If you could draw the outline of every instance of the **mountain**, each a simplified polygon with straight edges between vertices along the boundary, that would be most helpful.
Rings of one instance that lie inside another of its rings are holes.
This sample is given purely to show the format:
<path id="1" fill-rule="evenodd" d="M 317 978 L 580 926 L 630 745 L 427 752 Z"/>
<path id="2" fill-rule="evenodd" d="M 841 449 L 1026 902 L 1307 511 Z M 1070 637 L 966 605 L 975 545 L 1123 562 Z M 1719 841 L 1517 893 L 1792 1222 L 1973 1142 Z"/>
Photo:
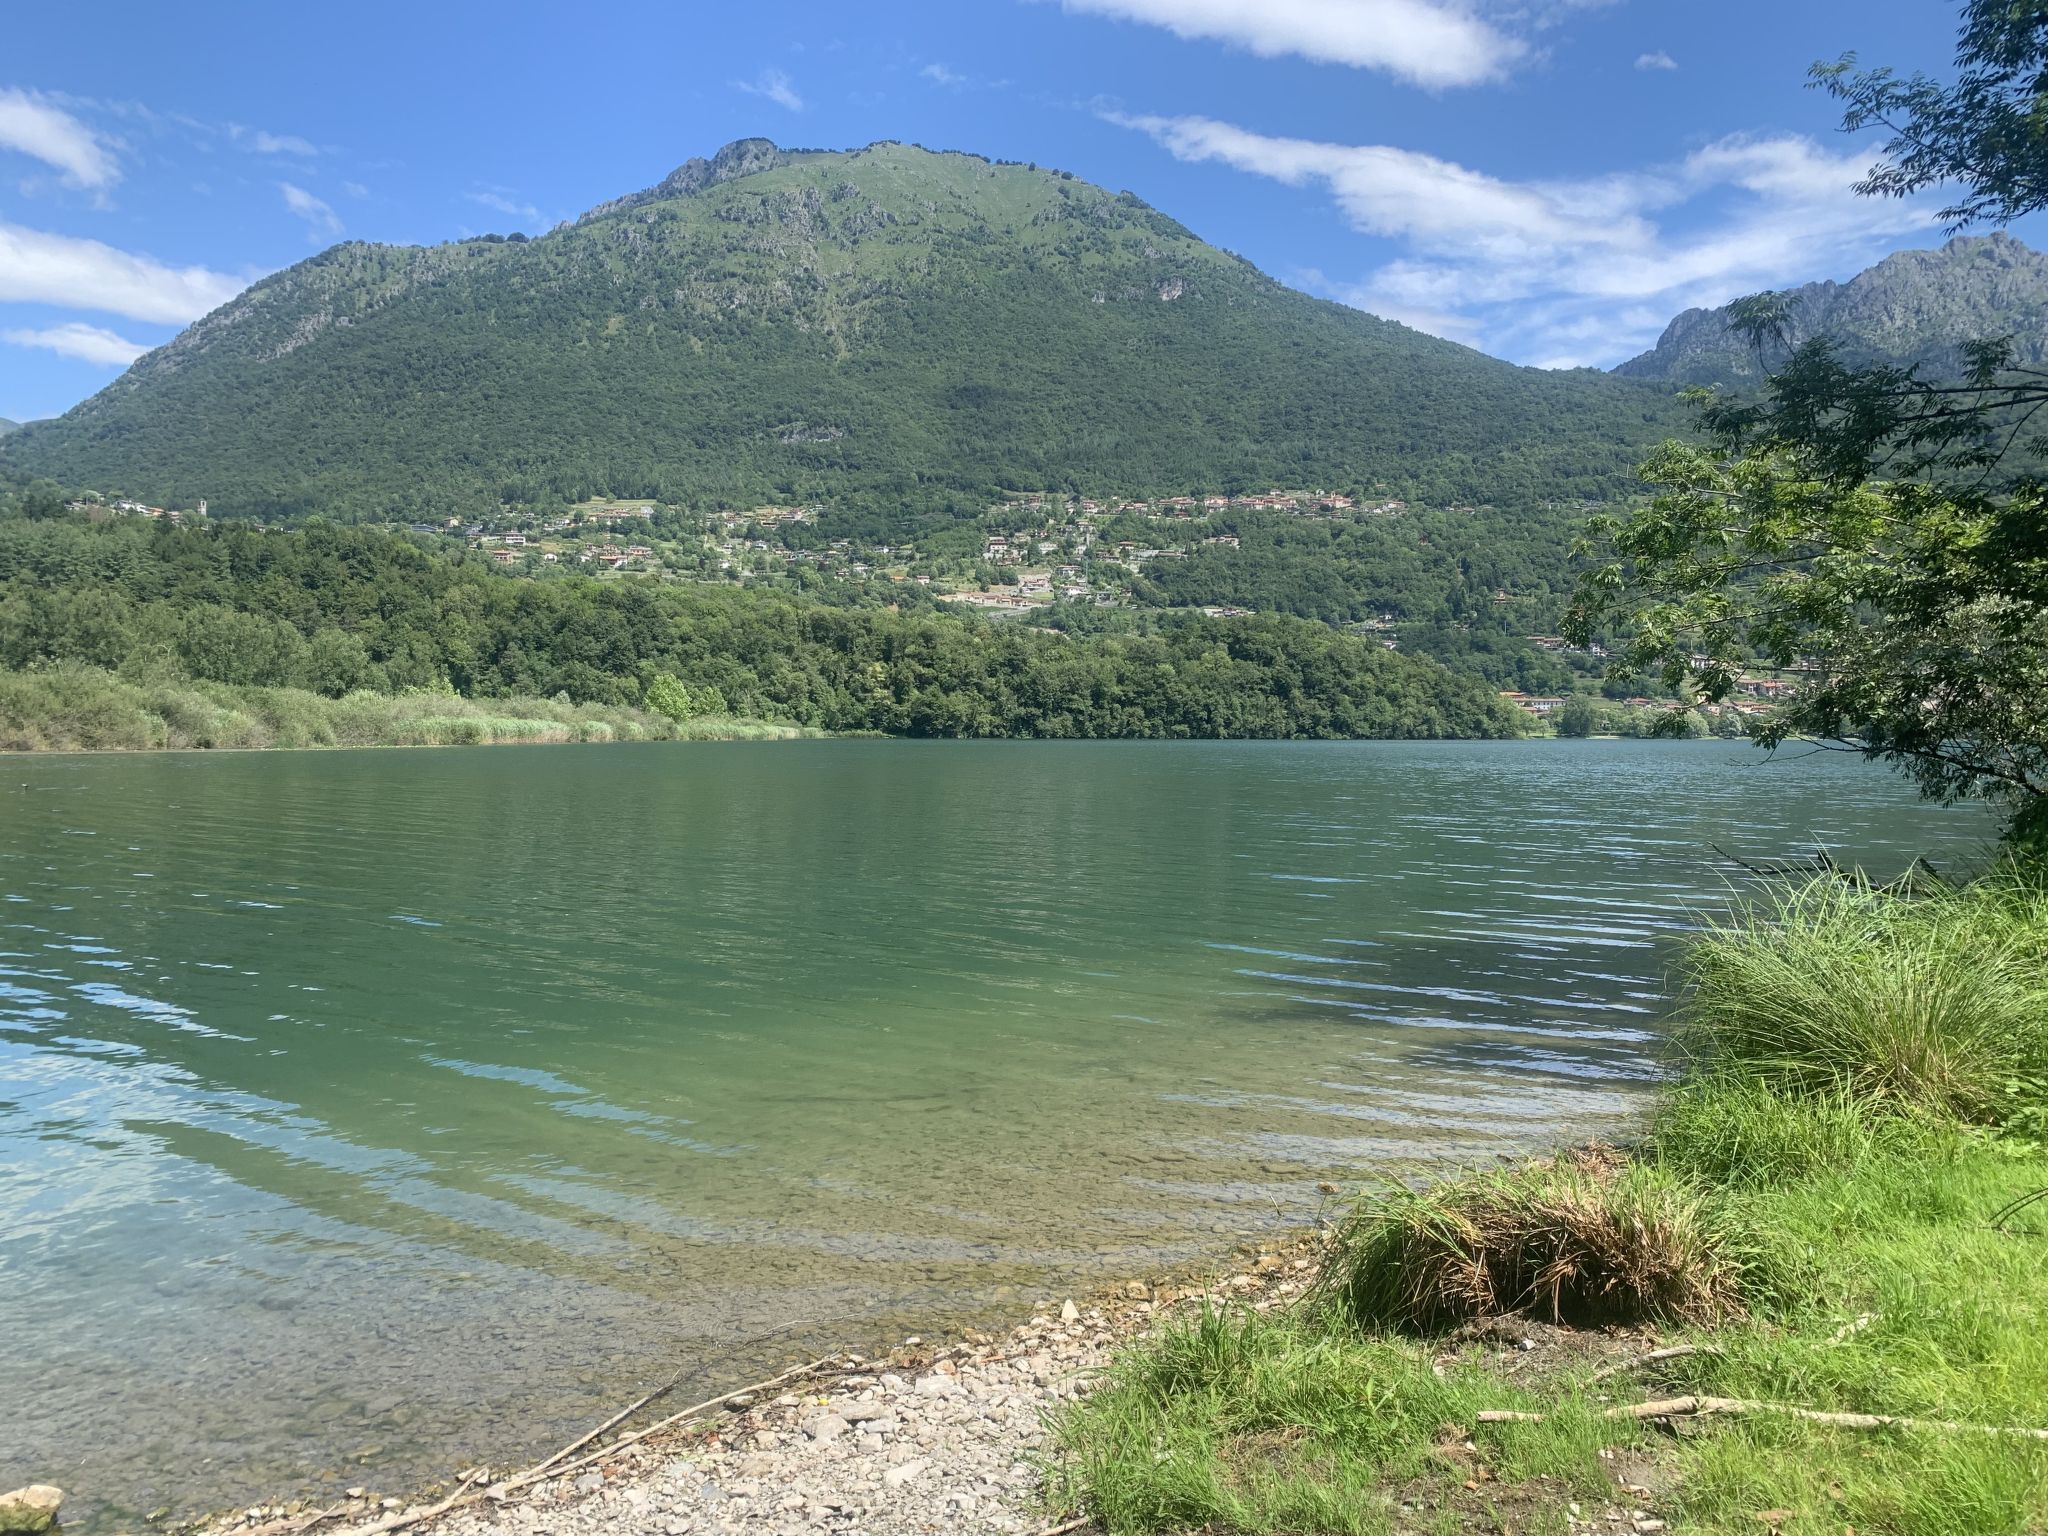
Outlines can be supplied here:
<path id="1" fill-rule="evenodd" d="M 0 436 L 5 436 L 18 430 L 22 424 L 13 420 L 5 418 L 0 418 Z"/>
<path id="2" fill-rule="evenodd" d="M 1954 238 L 1938 250 L 1896 252 L 1844 283 L 1816 282 L 1789 292 L 1793 343 L 1824 334 L 1837 339 L 1843 358 L 1852 363 L 1918 364 L 1935 377 L 1958 374 L 1963 366 L 1961 343 L 1974 339 L 2012 335 L 2020 364 L 2037 367 L 2048 361 L 2048 257 L 2001 232 L 1987 236 Z M 1655 348 L 1617 367 L 1615 374 L 1685 385 L 1706 384 L 1740 387 L 1756 383 L 1762 375 L 1754 351 L 1728 328 L 1728 309 L 1688 309 L 1670 323 Z"/>
<path id="3" fill-rule="evenodd" d="M 885 142 L 850 152 L 792 150 L 750 138 L 537 238 L 491 236 L 424 248 L 347 242 L 257 283 L 64 416 L 8 437 L 0 462 L 66 483 L 231 514 L 391 517 L 614 494 L 681 501 L 815 499 L 941 513 L 997 487 L 1116 491 L 1373 486 L 1444 501 L 1576 497 L 1622 484 L 1646 446 L 1683 420 L 1663 391 L 1598 373 L 1528 370 L 1283 286 L 1142 202 L 1049 169 Z"/>

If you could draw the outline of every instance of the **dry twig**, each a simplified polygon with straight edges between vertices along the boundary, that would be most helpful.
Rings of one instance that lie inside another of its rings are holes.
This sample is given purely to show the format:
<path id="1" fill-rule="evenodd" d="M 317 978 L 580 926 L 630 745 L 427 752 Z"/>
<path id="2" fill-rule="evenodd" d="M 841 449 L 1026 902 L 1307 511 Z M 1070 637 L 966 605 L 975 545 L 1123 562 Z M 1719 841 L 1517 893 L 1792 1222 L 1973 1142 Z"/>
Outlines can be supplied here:
<path id="1" fill-rule="evenodd" d="M 828 1356 L 694 1405 L 575 1460 L 562 1461 L 673 1385 L 673 1381 L 555 1453 L 512 1477 L 480 1489 L 457 1491 L 432 1506 L 392 1515 L 369 1524 L 349 1527 L 334 1536 L 381 1536 L 412 1527 L 487 1498 L 501 1502 L 514 1491 L 545 1479 L 564 1476 L 604 1459 L 660 1431 L 736 1399 L 783 1384 L 818 1370 L 832 1359 Z M 236 1536 L 290 1536 L 336 1514 L 331 1510 L 315 1516 L 264 1527 Z"/>
<path id="2" fill-rule="evenodd" d="M 1766 1401 L 1689 1395 L 1603 1409 L 1601 1418 L 1635 1420 L 1670 1417 L 1701 1417 L 1713 1415 L 1779 1414 L 1834 1427 L 1860 1429 L 1898 1428 L 1980 1433 L 2048 1441 L 2048 1428 L 1991 1425 L 1896 1416 L 1818 1410 Z M 1544 1413 L 1515 1410 L 1485 1410 L 1476 1415 L 1479 1423 L 1542 1423 L 1550 1416 Z"/>

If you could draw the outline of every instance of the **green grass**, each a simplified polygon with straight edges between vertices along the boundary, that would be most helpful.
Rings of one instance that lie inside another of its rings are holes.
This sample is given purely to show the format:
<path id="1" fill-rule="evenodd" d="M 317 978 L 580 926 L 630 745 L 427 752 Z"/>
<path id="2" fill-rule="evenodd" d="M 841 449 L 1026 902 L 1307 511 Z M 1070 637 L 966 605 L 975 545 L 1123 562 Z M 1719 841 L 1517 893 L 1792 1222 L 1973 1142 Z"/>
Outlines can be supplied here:
<path id="1" fill-rule="evenodd" d="M 1788 889 L 1706 932 L 1687 953 L 1689 996 L 1678 1038 L 1696 1071 L 1725 1071 L 1762 1079 L 1804 1096 L 1837 1091 L 1977 1121 L 1998 1119 L 2021 1084 L 2041 1085 L 2048 1075 L 2048 898 L 2035 880 L 2009 872 L 1981 885 L 1910 900 L 1823 879 Z"/>
<path id="2" fill-rule="evenodd" d="M 1437 1448 L 1440 1426 L 1469 1424 L 1481 1408 L 1553 1406 L 1474 1367 L 1433 1371 L 1434 1348 L 1393 1336 L 1360 1332 L 1321 1314 L 1208 1313 L 1170 1325 L 1119 1363 L 1114 1379 L 1055 1425 L 1062 1493 L 1114 1532 L 1187 1530 L 1385 1532 L 1402 1489 L 1426 1488 L 1445 1474 Z M 1599 1448 L 1613 1439 L 1586 1403 L 1574 1403 L 1543 1424 L 1504 1426 L 1488 1436 L 1489 1467 L 1496 1479 L 1518 1482 L 1547 1479 L 1567 1496 L 1594 1497 L 1601 1485 Z"/>
<path id="3" fill-rule="evenodd" d="M 1823 887 L 1790 891 L 1703 935 L 1692 949 L 1685 1017 L 1687 1071 L 1654 1112 L 1630 1157 L 1572 1155 L 1370 1198 L 1341 1226 L 1318 1290 L 1289 1313 L 1184 1318 L 1126 1349 L 1099 1390 L 1056 1424 L 1057 1495 L 1113 1532 L 1564 1531 L 1567 1505 L 1621 1506 L 1603 1449 L 1652 1468 L 1671 1490 L 1646 1501 L 1678 1531 L 1806 1536 L 2037 1536 L 2048 1531 L 2048 1443 L 1965 1430 L 1837 1428 L 1770 1413 L 1695 1420 L 1682 1438 L 1600 1415 L 1605 1406 L 1685 1393 L 1984 1426 L 2048 1427 L 2048 1202 L 1995 1230 L 1988 1218 L 2011 1199 L 2048 1184 L 2048 1119 L 2040 1076 L 2048 905 L 2037 882 L 2011 873 L 1916 901 Z M 1490 1309 L 1659 1322 L 1659 1342 L 1697 1344 L 1701 1352 L 1599 1377 L 1595 1363 L 1636 1355 L 1641 1343 L 1590 1336 L 1525 1357 L 1459 1350 L 1446 1325 Z M 1485 1408 L 1542 1412 L 1541 1424 L 1478 1425 Z M 1562 1274 L 1585 1291 L 1579 1306 L 1543 1282 Z"/>
<path id="4" fill-rule="evenodd" d="M 680 722 L 634 709 L 531 698 L 467 699 L 448 694 L 386 695 L 359 691 L 336 699 L 299 689 L 239 686 L 202 682 L 138 683 L 87 665 L 62 665 L 28 671 L 0 671 L 0 750 L 31 751 L 295 748 L 653 740 L 773 739 L 822 734 L 791 725 L 725 716 L 698 716 Z"/>

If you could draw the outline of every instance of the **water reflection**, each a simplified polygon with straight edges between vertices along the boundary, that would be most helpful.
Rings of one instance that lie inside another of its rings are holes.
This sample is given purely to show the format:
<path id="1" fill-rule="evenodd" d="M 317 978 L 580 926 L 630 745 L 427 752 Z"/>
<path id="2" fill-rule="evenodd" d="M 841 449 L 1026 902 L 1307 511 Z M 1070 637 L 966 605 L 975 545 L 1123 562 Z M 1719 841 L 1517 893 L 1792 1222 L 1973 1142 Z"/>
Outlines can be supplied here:
<path id="1" fill-rule="evenodd" d="M 391 1480 L 552 1438 L 663 1362 L 742 1374 L 795 1325 L 838 1343 L 891 1318 L 970 1312 L 1097 1274 L 1176 1261 L 1315 1206 L 1318 1179 L 1607 1128 L 1652 1078 L 1669 936 L 1728 889 L 1703 851 L 1709 841 L 1770 851 L 1820 838 L 1882 865 L 1980 840 L 1981 823 L 1916 807 L 1892 780 L 1831 758 L 1764 777 L 1724 746 L 813 745 L 19 761 L 0 807 L 0 1263 L 23 1413 L 0 1425 L 0 1457 L 75 1488 L 111 1518 L 271 1492 L 353 1456 Z"/>

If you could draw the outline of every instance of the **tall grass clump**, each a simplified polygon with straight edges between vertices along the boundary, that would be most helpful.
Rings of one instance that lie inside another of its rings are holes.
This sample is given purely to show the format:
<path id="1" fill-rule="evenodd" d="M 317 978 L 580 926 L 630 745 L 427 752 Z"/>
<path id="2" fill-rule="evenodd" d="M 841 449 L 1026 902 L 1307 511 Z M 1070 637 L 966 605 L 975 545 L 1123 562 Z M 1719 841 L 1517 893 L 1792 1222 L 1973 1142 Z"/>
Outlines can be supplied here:
<path id="1" fill-rule="evenodd" d="M 1340 1226 L 1320 1279 L 1320 1294 L 1360 1326 L 1428 1330 L 1469 1319 L 1519 1312 L 1573 1325 L 1656 1320 L 1709 1326 L 1744 1312 L 1744 1276 L 1765 1261 L 1735 1213 L 1712 1193 L 1653 1166 L 1599 1153 L 1581 1153 L 1521 1164 L 1368 1199 Z"/>
<path id="2" fill-rule="evenodd" d="M 2033 878 L 2016 871 L 1972 886 L 1914 898 L 1825 879 L 1783 889 L 1706 930 L 1689 948 L 1685 966 L 1688 995 L 1677 1038 L 1692 1075 L 1746 1078 L 1821 1105 L 1834 1093 L 1973 1123 L 1996 1122 L 2022 1101 L 2048 1096 L 2048 904 Z"/>

